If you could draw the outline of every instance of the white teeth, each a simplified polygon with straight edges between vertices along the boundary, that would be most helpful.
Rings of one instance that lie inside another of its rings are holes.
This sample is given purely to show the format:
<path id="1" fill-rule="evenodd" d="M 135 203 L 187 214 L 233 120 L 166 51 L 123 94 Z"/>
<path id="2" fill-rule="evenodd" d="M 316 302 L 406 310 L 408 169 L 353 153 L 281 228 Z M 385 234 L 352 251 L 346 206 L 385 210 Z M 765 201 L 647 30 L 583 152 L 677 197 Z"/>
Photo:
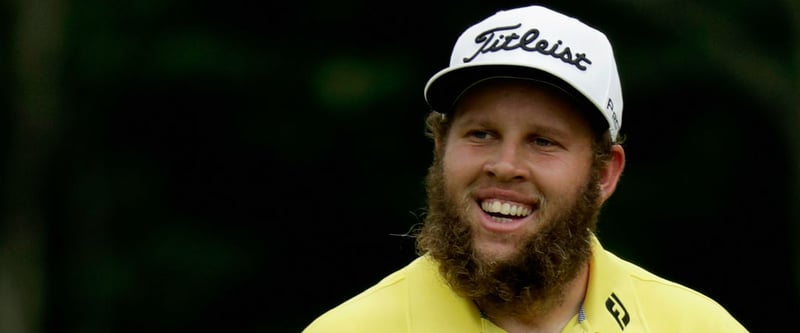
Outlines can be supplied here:
<path id="1" fill-rule="evenodd" d="M 489 213 L 498 213 L 503 215 L 512 216 L 528 216 L 531 212 L 531 208 L 526 206 L 510 202 L 502 202 L 498 200 L 486 200 L 481 203 L 481 208 L 485 211 Z"/>
<path id="2" fill-rule="evenodd" d="M 508 218 L 497 217 L 495 216 L 491 216 L 492 219 L 497 222 L 502 223 L 507 223 L 512 221 L 512 219 Z"/>

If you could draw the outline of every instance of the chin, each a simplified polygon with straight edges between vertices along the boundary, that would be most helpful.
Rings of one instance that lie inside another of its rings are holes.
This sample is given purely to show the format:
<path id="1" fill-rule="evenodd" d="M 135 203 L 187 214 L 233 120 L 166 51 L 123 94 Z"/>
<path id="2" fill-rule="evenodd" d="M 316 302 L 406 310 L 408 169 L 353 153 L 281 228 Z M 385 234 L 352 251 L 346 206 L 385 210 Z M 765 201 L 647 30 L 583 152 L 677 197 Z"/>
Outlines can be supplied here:
<path id="1" fill-rule="evenodd" d="M 505 262 L 509 261 L 520 253 L 519 247 L 515 244 L 507 244 L 475 240 L 475 248 L 479 259 L 484 262 Z"/>

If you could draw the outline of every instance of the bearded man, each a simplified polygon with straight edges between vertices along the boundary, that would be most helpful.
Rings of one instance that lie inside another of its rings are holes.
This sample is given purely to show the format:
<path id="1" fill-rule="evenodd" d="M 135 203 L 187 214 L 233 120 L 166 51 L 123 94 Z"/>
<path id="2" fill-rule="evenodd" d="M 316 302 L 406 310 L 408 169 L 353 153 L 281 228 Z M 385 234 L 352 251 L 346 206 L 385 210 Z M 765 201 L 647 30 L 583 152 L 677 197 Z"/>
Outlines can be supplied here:
<path id="1" fill-rule="evenodd" d="M 422 333 L 459 332 L 748 332 L 722 305 L 692 289 L 660 277 L 603 249 L 595 233 L 599 211 L 615 190 L 625 165 L 625 153 L 621 144 L 622 94 L 613 51 L 605 35 L 580 21 L 539 5 L 500 11 L 467 29 L 456 41 L 449 66 L 433 76 L 425 88 L 425 97 L 432 110 L 425 124 L 434 144 L 433 163 L 425 180 L 429 206 L 417 240 L 420 257 L 368 289 L 316 318 L 303 332 L 418 332 Z"/>

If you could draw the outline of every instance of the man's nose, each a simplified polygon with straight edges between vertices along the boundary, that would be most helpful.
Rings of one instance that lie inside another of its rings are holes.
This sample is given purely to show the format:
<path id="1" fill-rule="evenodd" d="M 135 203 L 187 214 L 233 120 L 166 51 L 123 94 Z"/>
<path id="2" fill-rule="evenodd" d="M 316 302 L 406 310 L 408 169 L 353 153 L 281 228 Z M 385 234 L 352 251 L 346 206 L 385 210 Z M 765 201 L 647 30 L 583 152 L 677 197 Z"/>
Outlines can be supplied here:
<path id="1" fill-rule="evenodd" d="M 528 164 L 525 155 L 524 147 L 510 143 L 503 143 L 489 158 L 484 166 L 484 172 L 500 181 L 522 180 L 527 178 L 529 174 Z"/>

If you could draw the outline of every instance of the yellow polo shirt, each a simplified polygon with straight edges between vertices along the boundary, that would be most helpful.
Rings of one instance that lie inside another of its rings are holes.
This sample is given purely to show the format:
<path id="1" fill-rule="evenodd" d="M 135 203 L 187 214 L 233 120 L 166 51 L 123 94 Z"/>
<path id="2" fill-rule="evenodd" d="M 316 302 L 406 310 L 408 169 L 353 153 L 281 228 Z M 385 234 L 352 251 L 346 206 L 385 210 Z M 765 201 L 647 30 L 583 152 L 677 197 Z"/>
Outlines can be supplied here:
<path id="1" fill-rule="evenodd" d="M 561 333 L 572 333 L 701 332 L 705 333 L 718 332 L 734 333 L 747 331 L 729 312 L 712 299 L 682 285 L 666 280 L 616 256 L 602 248 L 598 240 L 594 238 L 587 293 L 580 313 L 567 323 Z M 500 333 L 505 331 L 482 317 L 474 304 L 469 300 L 460 297 L 453 292 L 439 274 L 436 261 L 427 256 L 421 256 L 373 286 L 320 316 L 304 329 L 303 333 L 480 333 Z"/>

